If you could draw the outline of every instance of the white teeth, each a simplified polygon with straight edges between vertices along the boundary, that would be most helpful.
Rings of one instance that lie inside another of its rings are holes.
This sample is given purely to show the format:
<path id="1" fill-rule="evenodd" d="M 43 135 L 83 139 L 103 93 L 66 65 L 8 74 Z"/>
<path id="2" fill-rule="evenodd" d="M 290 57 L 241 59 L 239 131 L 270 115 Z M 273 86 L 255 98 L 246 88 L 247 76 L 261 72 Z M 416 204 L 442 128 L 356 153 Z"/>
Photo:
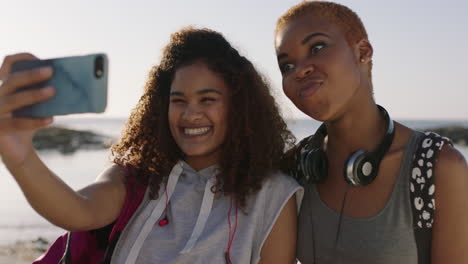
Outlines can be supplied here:
<path id="1" fill-rule="evenodd" d="M 210 127 L 205 127 L 201 128 L 184 128 L 184 134 L 191 135 L 200 135 L 204 134 L 210 130 Z"/>

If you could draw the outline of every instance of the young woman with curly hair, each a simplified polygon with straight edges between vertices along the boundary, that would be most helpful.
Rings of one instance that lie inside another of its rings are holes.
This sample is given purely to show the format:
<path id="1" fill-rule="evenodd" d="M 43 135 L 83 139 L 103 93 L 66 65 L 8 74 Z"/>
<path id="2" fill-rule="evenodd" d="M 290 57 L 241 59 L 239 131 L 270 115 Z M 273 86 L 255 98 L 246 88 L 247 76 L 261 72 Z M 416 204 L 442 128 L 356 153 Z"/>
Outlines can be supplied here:
<path id="1" fill-rule="evenodd" d="M 296 226 L 296 210 L 295 193 L 302 190 L 293 179 L 278 172 L 278 165 L 283 152 L 294 140 L 280 114 L 266 82 L 255 69 L 251 62 L 237 52 L 221 34 L 210 30 L 187 28 L 173 34 L 169 43 L 164 49 L 160 63 L 152 68 L 142 96 L 127 122 L 120 140 L 112 146 L 113 165 L 104 171 L 94 183 L 77 192 L 73 191 L 43 164 L 30 143 L 34 130 L 49 123 L 51 119 L 39 120 L 18 119 L 5 115 L 1 121 L 4 125 L 0 131 L 0 152 L 6 165 L 19 184 L 33 208 L 52 223 L 65 229 L 72 231 L 59 239 L 37 263 L 56 263 L 61 258 L 64 263 L 293 263 L 295 258 Z M 27 54 L 19 54 L 7 58 L 3 64 L 0 77 L 5 81 L 0 90 L 11 92 L 1 94 L 0 101 L 11 100 L 11 93 L 22 86 L 50 78 L 50 70 L 9 75 L 9 68 L 14 61 L 35 58 Z M 19 96 L 13 107 L 6 104 L 0 104 L 0 112 L 9 113 L 13 109 L 33 102 Z M 33 94 L 30 98 L 36 102 L 49 98 L 52 94 Z"/>
<path id="2" fill-rule="evenodd" d="M 468 195 L 468 166 L 461 153 L 451 146 L 450 141 L 435 134 L 418 132 L 393 121 L 383 107 L 377 105 L 373 96 L 373 88 L 371 76 L 373 49 L 363 24 L 357 14 L 345 6 L 335 3 L 320 1 L 304 1 L 291 8 L 278 19 L 275 34 L 275 46 L 285 94 L 300 110 L 315 120 L 324 122 L 314 135 L 305 139 L 289 152 L 285 161 L 285 169 L 296 176 L 305 188 L 305 193 L 298 219 L 298 258 L 302 264 L 320 263 L 468 263 Z"/>

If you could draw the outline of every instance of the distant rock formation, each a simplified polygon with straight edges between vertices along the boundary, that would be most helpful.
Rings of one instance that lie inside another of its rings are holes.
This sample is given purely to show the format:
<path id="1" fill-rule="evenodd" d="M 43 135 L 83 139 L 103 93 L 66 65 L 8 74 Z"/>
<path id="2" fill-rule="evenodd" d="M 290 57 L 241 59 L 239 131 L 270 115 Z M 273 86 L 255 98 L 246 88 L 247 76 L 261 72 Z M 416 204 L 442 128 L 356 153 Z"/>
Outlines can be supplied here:
<path id="1" fill-rule="evenodd" d="M 41 150 L 57 150 L 64 154 L 71 154 L 80 149 L 107 149 L 117 140 L 111 137 L 99 134 L 89 131 L 83 131 L 70 129 L 61 127 L 54 126 L 38 130 L 33 139 L 33 143 L 36 149 Z M 441 135 L 449 138 L 456 144 L 462 146 L 468 146 L 468 128 L 457 126 L 451 126 L 447 127 L 424 129 L 420 131 L 432 131 Z"/>
<path id="2" fill-rule="evenodd" d="M 80 149 L 108 149 L 115 140 L 116 139 L 89 131 L 82 131 L 59 127 L 54 126 L 43 129 L 37 131 L 33 138 L 33 144 L 37 150 L 57 150 L 63 154 L 71 154 Z"/>
<path id="3" fill-rule="evenodd" d="M 432 129 L 422 130 L 423 131 L 431 131 L 443 136 L 450 138 L 453 142 L 455 144 L 462 146 L 467 146 L 468 142 L 468 128 L 459 126 L 450 126 L 451 127 L 430 128 Z"/>

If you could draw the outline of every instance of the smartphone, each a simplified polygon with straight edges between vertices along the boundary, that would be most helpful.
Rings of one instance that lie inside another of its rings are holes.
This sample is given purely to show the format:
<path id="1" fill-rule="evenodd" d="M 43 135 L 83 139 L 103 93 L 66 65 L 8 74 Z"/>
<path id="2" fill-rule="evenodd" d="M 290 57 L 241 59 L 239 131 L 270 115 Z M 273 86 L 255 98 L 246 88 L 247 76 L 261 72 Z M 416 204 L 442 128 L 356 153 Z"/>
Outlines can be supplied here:
<path id="1" fill-rule="evenodd" d="M 55 93 L 54 97 L 39 103 L 23 107 L 14 111 L 12 116 L 25 117 L 49 117 L 58 115 L 62 115 L 84 113 L 100 113 L 104 112 L 107 105 L 108 62 L 107 55 L 103 54 L 90 54 L 92 55 L 67 57 L 44 60 L 28 60 L 15 62 L 12 66 L 12 72 L 31 70 L 40 67 L 49 66 L 53 68 L 53 76 L 47 81 L 19 89 L 20 92 L 29 89 L 38 89 L 49 85 L 55 87 Z"/>

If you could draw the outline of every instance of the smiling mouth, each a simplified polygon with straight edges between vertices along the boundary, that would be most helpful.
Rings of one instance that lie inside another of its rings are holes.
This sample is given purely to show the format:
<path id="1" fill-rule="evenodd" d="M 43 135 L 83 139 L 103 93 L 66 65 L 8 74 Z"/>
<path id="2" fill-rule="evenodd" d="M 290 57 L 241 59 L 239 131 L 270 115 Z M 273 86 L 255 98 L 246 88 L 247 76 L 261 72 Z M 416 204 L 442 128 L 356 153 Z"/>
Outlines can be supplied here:
<path id="1" fill-rule="evenodd" d="M 211 127 L 201 127 L 197 128 L 183 128 L 183 133 L 188 136 L 198 136 L 206 134 L 211 130 Z"/>

